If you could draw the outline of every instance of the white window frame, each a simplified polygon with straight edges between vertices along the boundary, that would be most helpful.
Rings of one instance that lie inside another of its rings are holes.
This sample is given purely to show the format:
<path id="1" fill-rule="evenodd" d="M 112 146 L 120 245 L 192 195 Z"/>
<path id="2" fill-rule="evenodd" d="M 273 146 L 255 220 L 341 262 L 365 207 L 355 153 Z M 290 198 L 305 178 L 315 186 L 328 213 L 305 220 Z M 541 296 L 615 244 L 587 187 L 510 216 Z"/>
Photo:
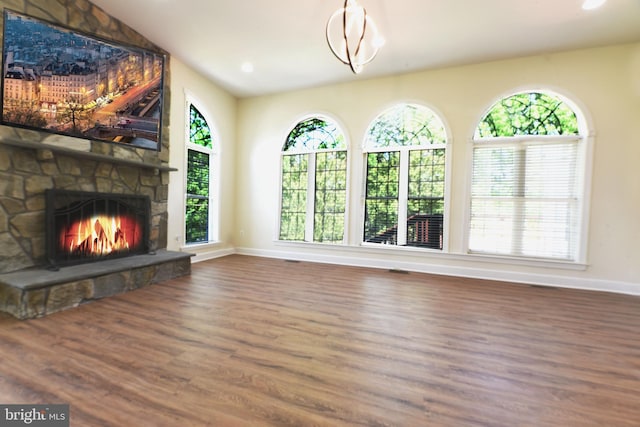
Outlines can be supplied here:
<path id="1" fill-rule="evenodd" d="M 345 148 L 336 149 L 302 150 L 297 150 L 283 151 L 281 145 L 281 150 L 279 154 L 279 187 L 277 226 L 275 227 L 276 233 L 274 240 L 279 243 L 290 244 L 296 244 L 305 243 L 319 245 L 346 245 L 349 226 L 348 220 L 349 216 L 350 184 L 350 146 L 347 134 L 344 130 L 344 126 L 336 119 L 324 113 L 317 114 L 309 114 L 295 121 L 289 128 L 282 139 L 282 141 L 286 141 L 291 132 L 302 122 L 313 118 L 320 119 L 333 124 L 344 138 Z M 315 201 L 316 155 L 325 152 L 346 152 L 346 173 L 345 209 L 343 222 L 344 226 L 342 239 L 341 242 L 314 242 L 315 220 Z M 283 160 L 286 155 L 307 155 L 307 194 L 306 201 L 304 241 L 292 240 L 284 240 L 280 239 L 282 220 L 283 186 Z"/>
<path id="2" fill-rule="evenodd" d="M 406 146 L 368 147 L 365 142 L 362 147 L 362 162 L 361 217 L 359 233 L 360 245 L 367 248 L 378 248 L 399 251 L 426 251 L 436 254 L 449 252 L 450 191 L 451 183 L 451 149 L 452 139 L 449 127 L 442 114 L 432 106 L 420 102 L 408 101 L 395 103 L 382 110 L 369 124 L 367 128 L 367 135 L 372 124 L 389 110 L 400 105 L 413 105 L 430 110 L 440 121 L 444 127 L 445 137 L 445 144 L 437 144 Z M 400 224 L 406 224 L 407 217 L 409 169 L 410 165 L 409 159 L 410 151 L 445 149 L 444 201 L 442 250 L 415 246 L 406 246 L 407 232 L 406 226 L 400 228 Z M 368 154 L 376 152 L 400 152 L 398 204 L 398 232 L 396 245 L 384 245 L 377 243 L 365 242 L 364 237 L 364 223 L 366 216 L 366 188 L 368 169 L 368 164 L 367 160 Z"/>
<path id="3" fill-rule="evenodd" d="M 220 207 L 219 198 L 220 170 L 219 149 L 220 143 L 217 133 L 210 117 L 202 103 L 195 100 L 192 96 L 187 94 L 186 96 L 185 121 L 185 138 L 184 161 L 183 204 L 182 208 L 183 216 L 183 225 L 184 247 L 194 247 L 217 243 L 219 240 L 219 211 Z M 188 154 L 189 150 L 195 151 L 209 155 L 209 193 L 208 240 L 205 242 L 187 242 L 186 223 L 187 186 L 188 176 Z M 208 125 L 212 140 L 212 148 L 208 148 L 190 142 L 190 111 L 192 105 L 199 111 Z"/>
<path id="4" fill-rule="evenodd" d="M 592 179 L 594 132 L 591 125 L 592 121 L 586 108 L 578 102 L 574 96 L 564 94 L 557 90 L 546 87 L 526 87 L 505 93 L 492 100 L 486 110 L 480 114 L 474 124 L 468 143 L 466 194 L 466 201 L 464 235 L 464 253 L 475 258 L 483 258 L 506 263 L 529 265 L 544 265 L 557 268 L 585 268 L 588 262 L 588 229 L 590 214 L 591 186 Z M 571 260 L 504 254 L 493 254 L 489 252 L 475 252 L 470 249 L 470 240 L 472 189 L 474 150 L 477 146 L 501 145 L 511 145 L 516 142 L 529 143 L 536 140 L 543 141 L 551 139 L 569 141 L 574 141 L 578 146 L 576 165 L 583 165 L 582 169 L 577 166 L 576 171 L 579 175 L 579 186 L 582 197 L 578 215 L 580 223 L 577 229 L 578 235 L 576 245 L 575 259 Z M 525 135 L 510 137 L 482 138 L 477 140 L 474 135 L 479 124 L 496 103 L 517 94 L 530 92 L 539 92 L 558 98 L 575 112 L 578 128 L 578 135 L 545 136 Z"/>

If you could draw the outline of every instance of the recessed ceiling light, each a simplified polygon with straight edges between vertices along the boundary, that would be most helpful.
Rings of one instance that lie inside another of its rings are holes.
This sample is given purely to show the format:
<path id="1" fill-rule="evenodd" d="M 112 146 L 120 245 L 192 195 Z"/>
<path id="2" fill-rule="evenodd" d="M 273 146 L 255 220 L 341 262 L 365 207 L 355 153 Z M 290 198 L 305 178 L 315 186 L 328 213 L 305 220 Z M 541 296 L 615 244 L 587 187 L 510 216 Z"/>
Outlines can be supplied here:
<path id="1" fill-rule="evenodd" d="M 250 62 L 244 62 L 241 66 L 241 70 L 245 73 L 251 73 L 254 71 L 254 67 L 252 63 Z"/>
<path id="2" fill-rule="evenodd" d="M 585 10 L 591 10 L 596 9 L 602 6 L 606 1 L 607 0 L 585 0 L 583 3 L 582 8 Z"/>

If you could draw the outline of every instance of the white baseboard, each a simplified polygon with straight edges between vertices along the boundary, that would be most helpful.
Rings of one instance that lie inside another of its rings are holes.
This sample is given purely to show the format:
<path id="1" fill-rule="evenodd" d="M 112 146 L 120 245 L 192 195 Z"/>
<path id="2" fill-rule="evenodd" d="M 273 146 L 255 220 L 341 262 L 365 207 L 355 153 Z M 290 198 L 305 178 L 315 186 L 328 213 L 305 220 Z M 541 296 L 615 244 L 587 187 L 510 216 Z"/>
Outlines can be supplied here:
<path id="1" fill-rule="evenodd" d="M 247 248 L 236 248 L 235 253 L 243 255 L 314 262 L 362 267 L 385 269 L 395 269 L 441 275 L 499 281 L 554 287 L 617 293 L 631 295 L 640 295 L 640 283 L 625 282 L 579 277 L 579 273 L 573 276 L 546 274 L 536 274 L 525 272 L 516 272 L 507 270 L 476 268 L 460 266 L 452 266 L 427 263 L 406 262 L 365 257 L 343 256 L 338 256 L 306 252 L 301 251 L 297 252 L 255 249 Z"/>
<path id="2" fill-rule="evenodd" d="M 231 255 L 236 253 L 236 250 L 232 248 L 225 248 L 223 249 L 218 249 L 202 251 L 190 251 L 195 254 L 191 259 L 191 263 L 196 263 L 226 256 Z M 187 247 L 186 251 L 189 251 Z"/>

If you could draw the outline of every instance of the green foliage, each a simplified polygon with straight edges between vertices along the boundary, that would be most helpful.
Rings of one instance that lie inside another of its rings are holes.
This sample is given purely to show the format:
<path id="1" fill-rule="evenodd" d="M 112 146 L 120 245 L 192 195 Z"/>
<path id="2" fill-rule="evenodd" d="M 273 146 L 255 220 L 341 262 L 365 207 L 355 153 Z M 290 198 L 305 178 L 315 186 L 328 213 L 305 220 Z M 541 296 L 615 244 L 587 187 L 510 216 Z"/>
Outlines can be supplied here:
<path id="1" fill-rule="evenodd" d="M 304 241 L 305 233 L 305 225 L 307 198 L 308 166 L 308 154 L 300 154 L 296 155 L 289 155 L 283 156 L 282 163 L 282 195 L 280 233 L 279 239 L 284 240 Z"/>
<path id="2" fill-rule="evenodd" d="M 186 242 L 191 243 L 207 241 L 208 237 L 210 176 L 209 154 L 193 150 L 188 150 L 187 181 L 186 220 Z"/>
<path id="3" fill-rule="evenodd" d="M 346 187 L 347 155 L 346 151 L 339 151 L 335 152 L 316 153 L 315 197 L 314 232 L 314 241 L 337 243 L 342 242 L 344 238 L 344 219 L 346 208 Z"/>
<path id="4" fill-rule="evenodd" d="M 335 124 L 331 123 L 319 118 L 310 118 L 297 124 L 289 134 L 283 148 L 284 152 L 293 150 L 310 152 L 327 149 L 346 149 L 344 135 L 338 129 Z"/>
<path id="5" fill-rule="evenodd" d="M 211 175 L 210 160 L 210 153 L 189 149 L 187 153 L 187 174 L 186 219 L 186 243 L 208 242 L 209 238 L 210 196 L 210 179 Z M 194 106 L 190 104 L 190 133 L 189 142 L 210 149 L 212 148 L 212 138 L 210 128 L 203 116 Z"/>
<path id="6" fill-rule="evenodd" d="M 400 151 L 372 152 L 367 155 L 367 180 L 365 208 L 364 240 L 378 243 L 397 244 L 398 227 L 407 225 L 398 224 L 398 210 L 401 203 L 407 203 L 407 222 L 414 215 L 425 215 L 442 214 L 444 210 L 445 168 L 445 149 L 438 147 L 446 144 L 446 133 L 443 123 L 431 110 L 417 105 L 403 104 L 386 111 L 374 122 L 367 133 L 366 146 L 370 148 L 388 148 L 395 151 L 402 147 L 410 147 L 408 169 L 400 170 Z M 400 200 L 400 174 L 408 174 L 408 200 Z"/>
<path id="7" fill-rule="evenodd" d="M 577 118 L 573 110 L 558 98 L 544 93 L 529 92 L 517 94 L 501 100 L 493 106 L 480 123 L 476 131 L 476 138 L 499 137 L 508 137 L 524 135 L 574 135 L 578 134 Z"/>
<path id="8" fill-rule="evenodd" d="M 209 199 L 195 198 L 188 196 L 186 202 L 186 243 L 192 243 L 207 242 L 208 240 Z"/>
<path id="9" fill-rule="evenodd" d="M 369 153 L 367 159 L 368 170 L 367 177 L 365 240 L 371 240 L 381 236 L 398 225 L 399 183 L 399 152 L 385 152 L 383 153 Z M 408 218 L 414 215 L 444 214 L 445 166 L 445 149 L 426 149 L 424 150 L 414 150 L 409 153 L 409 182 L 407 206 L 408 210 Z M 396 230 L 391 238 L 395 239 Z"/>
<path id="10" fill-rule="evenodd" d="M 209 154 L 200 152 L 193 150 L 188 150 L 187 184 L 187 194 L 209 197 L 209 183 L 210 177 Z"/>
<path id="11" fill-rule="evenodd" d="M 206 148 L 212 148 L 212 138 L 210 128 L 203 116 L 192 104 L 190 107 L 190 137 L 189 141 L 194 144 L 196 144 Z"/>
<path id="12" fill-rule="evenodd" d="M 371 153 L 367 154 L 367 170 L 364 235 L 367 241 L 397 225 L 397 216 L 399 187 L 400 153 L 396 151 Z"/>
<path id="13" fill-rule="evenodd" d="M 399 152 L 378 152 L 376 153 L 369 153 L 367 157 L 367 177 L 366 188 L 367 198 L 381 198 L 398 197 L 399 170 L 400 156 Z"/>
<path id="14" fill-rule="evenodd" d="M 345 138 L 335 124 L 319 118 L 310 118 L 297 124 L 288 136 L 283 148 L 283 152 L 297 152 L 306 154 L 288 154 L 282 156 L 282 199 L 280 225 L 280 240 L 305 240 L 307 212 L 307 197 L 314 197 L 313 240 L 317 242 L 342 242 L 344 233 L 344 215 L 346 207 L 346 181 L 347 159 Z M 315 194 L 309 194 L 308 183 L 309 173 L 314 173 L 315 187 Z M 315 171 L 308 171 L 309 156 L 315 157 Z"/>
<path id="15" fill-rule="evenodd" d="M 446 140 L 446 132 L 440 119 L 429 109 L 421 106 L 409 104 L 401 104 L 388 110 L 378 117 L 368 131 L 365 143 L 367 147 L 374 148 L 401 146 L 425 146 L 435 144 L 444 144 Z"/>
<path id="16" fill-rule="evenodd" d="M 416 150 L 410 152 L 409 163 L 409 183 L 408 196 L 415 199 L 422 198 L 429 198 L 444 199 L 445 179 L 445 149 L 436 149 L 434 150 Z M 438 212 L 430 211 L 425 213 L 442 213 L 442 211 Z"/>
<path id="17" fill-rule="evenodd" d="M 373 241 L 375 238 L 383 236 L 386 243 L 396 244 L 397 234 L 398 214 L 398 199 L 373 199 L 367 201 L 365 205 L 365 214 L 364 237 L 365 241 Z"/>

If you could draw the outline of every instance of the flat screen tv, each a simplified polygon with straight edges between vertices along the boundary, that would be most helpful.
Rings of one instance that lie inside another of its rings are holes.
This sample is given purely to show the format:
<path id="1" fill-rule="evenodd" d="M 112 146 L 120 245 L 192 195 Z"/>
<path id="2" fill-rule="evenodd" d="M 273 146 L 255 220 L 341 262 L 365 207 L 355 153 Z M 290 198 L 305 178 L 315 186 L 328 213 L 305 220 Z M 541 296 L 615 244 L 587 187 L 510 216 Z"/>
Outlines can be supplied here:
<path id="1" fill-rule="evenodd" d="M 61 26 L 5 9 L 4 14 L 2 100 L 2 124 L 95 140 L 118 143 L 146 149 L 159 150 L 161 145 L 163 94 L 163 82 L 165 58 L 161 53 L 108 41 Z"/>

